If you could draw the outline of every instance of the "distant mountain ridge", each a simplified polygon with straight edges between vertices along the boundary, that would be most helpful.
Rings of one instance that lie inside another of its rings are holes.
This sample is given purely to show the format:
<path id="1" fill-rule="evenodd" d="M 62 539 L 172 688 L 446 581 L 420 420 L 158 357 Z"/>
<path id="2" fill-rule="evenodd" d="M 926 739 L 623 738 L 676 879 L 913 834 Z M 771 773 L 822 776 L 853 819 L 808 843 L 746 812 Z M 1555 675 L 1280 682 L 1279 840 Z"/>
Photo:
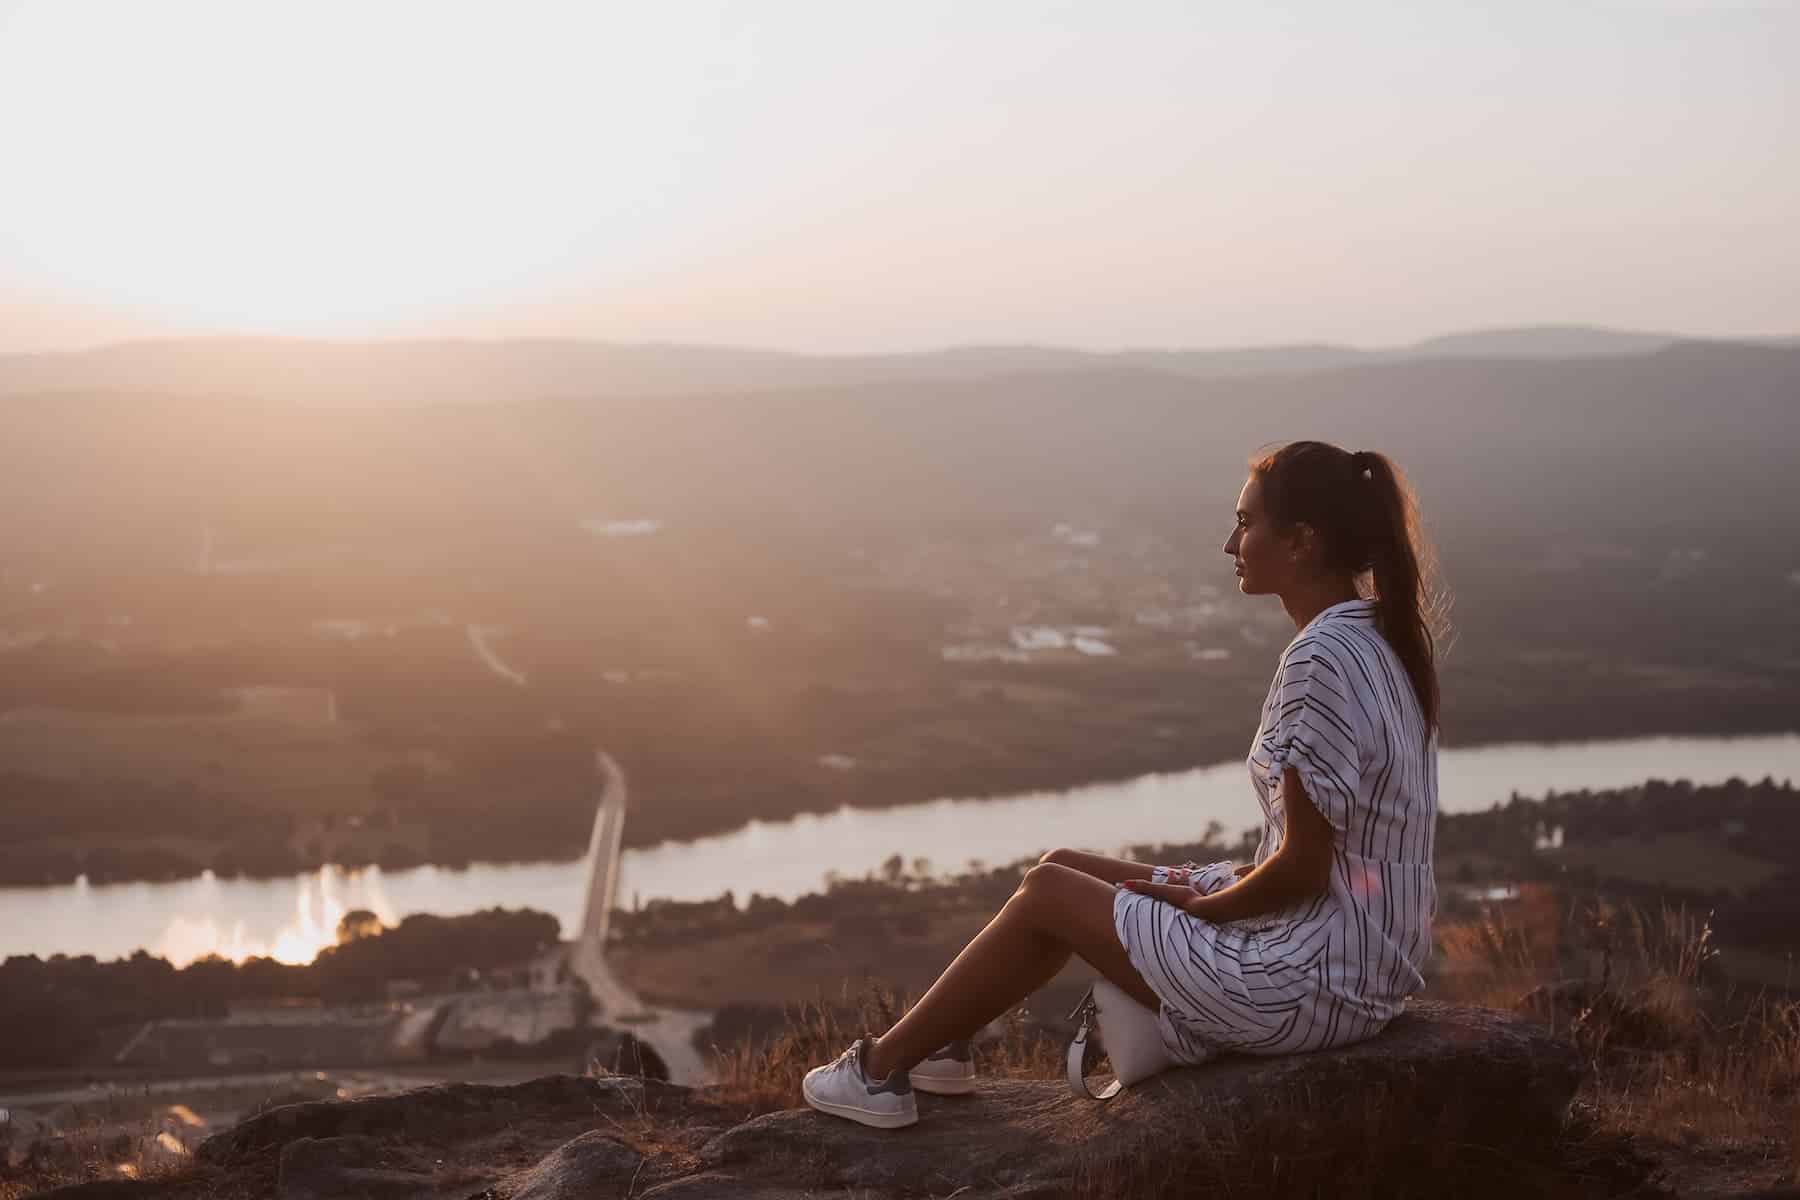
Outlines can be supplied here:
<path id="1" fill-rule="evenodd" d="M 1535 326 L 1448 334 L 1396 349 L 1363 349 L 1321 343 L 1226 349 L 1139 349 L 1101 352 L 1026 345 L 967 346 L 901 354 L 821 355 L 697 345 L 547 339 L 346 341 L 224 337 L 124 342 L 77 351 L 0 355 L 0 396 L 76 392 L 226 395 L 339 407 L 488 403 L 556 397 L 657 396 L 756 392 L 894 382 L 970 380 L 1020 374 L 1134 368 L 1199 379 L 1303 373 L 1353 366 L 1450 359 L 1547 360 L 1641 355 L 1695 340 L 1676 335 L 1573 326 Z M 1797 339 L 1743 339 L 1724 344 L 1794 345 Z"/>
<path id="2" fill-rule="evenodd" d="M 1682 340 L 1649 352 L 1546 359 L 1433 355 L 1330 369 L 1200 376 L 1097 357 L 1072 370 L 1007 357 L 1008 372 L 950 377 L 905 375 L 757 391 L 745 382 L 683 393 L 581 394 L 571 387 L 490 391 L 497 403 L 421 407 L 421 393 L 396 389 L 390 402 L 331 406 L 247 393 L 238 403 L 175 388 L 17 395 L 0 403 L 7 433 L 0 441 L 0 535 L 24 546 L 150 548 L 227 519 L 270 546 L 343 536 L 345 530 L 430 524 L 571 530 L 593 515 L 754 529 L 883 527 L 932 521 L 1153 520 L 1176 524 L 1229 499 L 1254 448 L 1302 436 L 1391 453 L 1427 497 L 1435 520 L 1469 538 L 1554 534 L 1559 539 L 1653 536 L 1664 545 L 1703 546 L 1724 538 L 1782 538 L 1800 523 L 1800 493 L 1792 487 L 1792 447 L 1800 442 L 1800 347 Z M 1768 560 L 1784 574 L 1797 562 L 1781 551 Z"/>

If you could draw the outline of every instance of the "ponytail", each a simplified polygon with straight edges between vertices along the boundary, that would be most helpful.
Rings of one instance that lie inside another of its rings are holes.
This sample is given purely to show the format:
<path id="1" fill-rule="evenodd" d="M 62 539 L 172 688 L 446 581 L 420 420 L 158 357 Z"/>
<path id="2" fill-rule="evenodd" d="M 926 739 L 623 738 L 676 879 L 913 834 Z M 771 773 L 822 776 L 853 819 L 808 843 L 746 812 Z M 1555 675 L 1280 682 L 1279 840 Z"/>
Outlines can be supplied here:
<path id="1" fill-rule="evenodd" d="M 1376 451 L 1349 452 L 1319 441 L 1289 443 L 1269 455 L 1251 460 L 1251 470 L 1262 482 L 1264 507 L 1279 526 L 1309 524 L 1321 539 L 1324 568 L 1357 575 L 1359 592 L 1376 601 L 1377 627 L 1407 672 L 1429 734 L 1439 729 L 1440 694 L 1436 667 L 1440 645 L 1447 634 L 1448 595 L 1439 587 L 1435 555 L 1423 532 L 1414 493 L 1394 462 Z"/>

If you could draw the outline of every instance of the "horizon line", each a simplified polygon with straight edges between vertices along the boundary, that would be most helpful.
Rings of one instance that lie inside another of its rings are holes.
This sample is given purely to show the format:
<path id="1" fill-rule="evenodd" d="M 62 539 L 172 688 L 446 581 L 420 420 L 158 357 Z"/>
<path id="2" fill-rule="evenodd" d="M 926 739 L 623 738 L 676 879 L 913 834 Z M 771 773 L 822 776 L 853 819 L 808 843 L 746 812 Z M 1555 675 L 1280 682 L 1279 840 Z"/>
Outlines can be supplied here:
<path id="1" fill-rule="evenodd" d="M 1453 329 L 1406 342 L 1370 345 L 1314 340 L 1209 345 L 1177 344 L 1129 344 L 1100 348 L 1050 342 L 1021 341 L 946 343 L 894 350 L 832 351 L 736 343 L 657 339 L 627 340 L 588 335 L 522 334 L 517 335 L 381 334 L 360 337 L 248 332 L 186 333 L 120 338 L 47 349 L 0 349 L 0 358 L 27 358 L 87 354 L 122 349 L 202 343 L 253 343 L 353 347 L 397 346 L 411 344 L 487 346 L 522 345 L 578 345 L 624 349 L 702 350 L 805 359 L 837 360 L 916 357 L 971 352 L 1051 352 L 1105 357 L 1144 354 L 1217 354 L 1309 350 L 1374 354 L 1410 351 L 1451 340 L 1501 335 L 1575 333 L 1681 342 L 1719 342 L 1762 345 L 1800 343 L 1800 334 L 1687 334 L 1578 323 L 1549 322 Z"/>

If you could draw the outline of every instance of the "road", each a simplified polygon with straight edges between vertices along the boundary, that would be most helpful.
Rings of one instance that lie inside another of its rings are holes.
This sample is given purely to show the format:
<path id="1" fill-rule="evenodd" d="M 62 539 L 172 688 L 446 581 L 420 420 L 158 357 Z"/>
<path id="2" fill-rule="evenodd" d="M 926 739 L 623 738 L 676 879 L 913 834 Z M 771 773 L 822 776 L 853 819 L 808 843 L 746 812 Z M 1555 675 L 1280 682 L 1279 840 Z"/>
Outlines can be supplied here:
<path id="1" fill-rule="evenodd" d="M 570 944 L 569 966 L 585 982 L 601 1008 L 600 1019 L 613 1028 L 627 1030 L 656 1050 L 670 1070 L 670 1082 L 687 1086 L 697 1086 L 712 1081 L 708 1063 L 692 1042 L 695 1033 L 711 1023 L 712 1014 L 704 1011 L 650 1008 L 616 977 L 606 960 L 601 943 L 584 937 Z M 503 661 L 487 641 L 485 627 L 471 623 L 465 626 L 473 653 L 496 675 L 520 687 L 528 686 L 526 676 Z M 605 774 L 604 786 L 623 791 L 626 785 L 622 770 L 603 752 L 598 756 Z M 596 877 L 590 865 L 589 880 Z M 616 854 L 616 845 L 608 848 Z"/>
<path id="2" fill-rule="evenodd" d="M 479 659 L 496 675 L 520 687 L 527 687 L 527 677 L 504 662 L 493 649 L 486 639 L 487 631 L 485 627 L 471 623 L 465 626 L 470 646 Z"/>
<path id="3" fill-rule="evenodd" d="M 711 1023 L 713 1015 L 708 1012 L 646 1006 L 627 986 L 617 979 L 598 946 L 585 940 L 571 944 L 570 968 L 585 981 L 601 1008 L 600 1020 L 613 1028 L 627 1030 L 656 1050 L 670 1070 L 670 1082 L 686 1086 L 699 1086 L 713 1081 L 708 1062 L 693 1043 L 694 1034 Z"/>

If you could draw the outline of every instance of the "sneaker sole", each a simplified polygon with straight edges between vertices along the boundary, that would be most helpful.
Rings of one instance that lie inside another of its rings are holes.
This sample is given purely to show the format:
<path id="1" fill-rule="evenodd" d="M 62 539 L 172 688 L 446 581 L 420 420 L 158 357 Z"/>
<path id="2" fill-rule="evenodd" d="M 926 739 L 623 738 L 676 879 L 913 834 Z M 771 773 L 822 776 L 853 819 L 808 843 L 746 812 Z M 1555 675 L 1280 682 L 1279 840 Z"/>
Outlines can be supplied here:
<path id="1" fill-rule="evenodd" d="M 847 1119 L 876 1128 L 899 1128 L 915 1124 L 919 1119 L 917 1113 L 884 1113 L 848 1105 L 833 1104 L 816 1099 L 803 1084 L 803 1098 L 809 1106 L 818 1111 Z"/>
<path id="2" fill-rule="evenodd" d="M 977 1077 L 935 1079 L 914 1074 L 911 1077 L 912 1085 L 916 1091 L 939 1095 L 965 1095 L 976 1091 Z"/>

